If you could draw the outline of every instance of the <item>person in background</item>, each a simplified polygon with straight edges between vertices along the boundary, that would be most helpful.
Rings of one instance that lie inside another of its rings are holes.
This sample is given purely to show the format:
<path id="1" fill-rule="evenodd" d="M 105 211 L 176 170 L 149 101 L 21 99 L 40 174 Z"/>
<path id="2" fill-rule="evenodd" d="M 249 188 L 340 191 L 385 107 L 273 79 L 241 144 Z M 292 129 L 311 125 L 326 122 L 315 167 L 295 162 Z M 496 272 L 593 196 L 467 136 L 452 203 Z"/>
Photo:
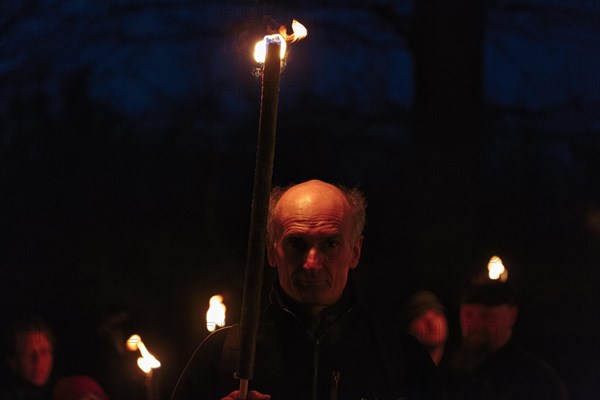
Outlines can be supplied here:
<path id="1" fill-rule="evenodd" d="M 44 321 L 36 317 L 29 317 L 19 321 L 8 330 L 5 340 L 5 347 L 6 361 L 9 368 L 9 375 L 0 388 L 0 400 L 50 400 L 51 396 L 53 379 L 52 380 L 54 339 L 51 329 Z"/>
<path id="2" fill-rule="evenodd" d="M 366 203 L 362 193 L 355 189 L 348 189 L 317 180 L 311 180 L 285 189 L 275 188 L 272 194 L 266 238 L 268 263 L 277 270 L 278 277 L 272 290 L 270 304 L 261 314 L 257 338 L 254 377 L 250 382 L 252 399 L 320 400 L 341 399 L 437 399 L 442 393 L 436 369 L 427 353 L 414 338 L 405 333 L 384 331 L 359 303 L 356 292 L 348 282 L 348 272 L 358 266 L 362 245 Z M 235 399 L 239 394 L 234 388 L 240 385 L 234 378 L 239 350 L 239 325 L 214 331 L 198 348 L 180 379 L 172 400 Z"/>
<path id="3" fill-rule="evenodd" d="M 518 345 L 513 338 L 513 329 L 517 320 L 518 310 L 515 290 L 508 284 L 497 280 L 472 285 L 461 302 L 460 319 L 462 342 L 459 349 L 443 370 L 445 385 L 449 400 L 564 400 L 568 399 L 566 388 L 554 370 L 547 364 Z"/>
<path id="4" fill-rule="evenodd" d="M 445 354 L 446 343 L 448 339 L 448 323 L 445 314 L 444 307 L 436 295 L 430 291 L 424 290 L 416 293 L 405 303 L 402 313 L 407 332 L 414 336 L 426 349 L 429 353 L 435 365 L 439 366 Z"/>

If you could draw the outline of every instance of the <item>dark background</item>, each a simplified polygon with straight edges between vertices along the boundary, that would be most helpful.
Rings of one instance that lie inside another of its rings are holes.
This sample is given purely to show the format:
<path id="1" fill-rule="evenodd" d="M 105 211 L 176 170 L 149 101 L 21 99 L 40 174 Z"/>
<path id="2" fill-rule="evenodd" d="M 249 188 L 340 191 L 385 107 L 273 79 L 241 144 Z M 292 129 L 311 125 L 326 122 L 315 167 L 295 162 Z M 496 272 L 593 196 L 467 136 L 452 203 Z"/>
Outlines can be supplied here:
<path id="1" fill-rule="evenodd" d="M 400 306 L 412 292 L 422 288 L 434 289 L 446 304 L 456 341 L 456 310 L 462 287 L 496 254 L 501 256 L 520 295 L 521 315 L 515 336 L 559 371 L 575 400 L 598 398 L 600 185 L 599 8 L 597 0 L 391 1 L 248 2 L 244 1 L 12 1 L 0 2 L 0 301 L 3 328 L 21 314 L 40 314 L 57 330 L 57 370 L 64 374 L 83 373 L 97 377 L 114 400 L 144 398 L 144 377 L 122 345 L 131 333 L 138 333 L 163 365 L 155 379 L 165 399 L 192 349 L 206 334 L 204 317 L 211 294 L 224 294 L 230 324 L 239 320 L 261 89 L 251 51 L 272 20 L 288 25 L 296 17 L 310 30 L 308 38 L 291 46 L 282 76 L 273 183 L 282 184 L 316 178 L 363 188 L 369 203 L 362 262 L 351 278 L 365 301 L 381 318 L 397 321 Z M 264 287 L 267 292 L 275 274 L 267 269 Z"/>

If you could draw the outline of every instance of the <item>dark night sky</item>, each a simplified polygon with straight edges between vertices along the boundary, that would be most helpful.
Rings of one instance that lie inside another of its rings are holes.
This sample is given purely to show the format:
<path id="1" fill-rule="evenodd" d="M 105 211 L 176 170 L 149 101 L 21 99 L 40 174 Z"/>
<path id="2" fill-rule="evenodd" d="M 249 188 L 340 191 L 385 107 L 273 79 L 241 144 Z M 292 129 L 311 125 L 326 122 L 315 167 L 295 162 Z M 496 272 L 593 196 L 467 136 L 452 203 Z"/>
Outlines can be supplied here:
<path id="1" fill-rule="evenodd" d="M 362 188 L 367 195 L 369 216 L 361 265 L 352 278 L 367 303 L 387 318 L 396 318 L 402 301 L 420 287 L 438 291 L 454 318 L 461 288 L 495 253 L 502 257 L 523 302 L 517 336 L 560 371 L 575 399 L 587 399 L 598 393 L 598 279 L 600 224 L 600 56 L 597 1 L 545 0 L 485 1 L 485 9 L 461 8 L 466 2 L 425 1 L 420 15 L 409 1 L 267 3 L 235 1 L 105 1 L 3 1 L 0 16 L 0 307 L 3 323 L 30 311 L 46 317 L 59 335 L 59 366 L 66 373 L 89 373 L 99 378 L 116 400 L 137 398 L 144 382 L 130 354 L 119 354 L 109 341 L 138 332 L 163 363 L 161 382 L 166 394 L 192 348 L 205 335 L 203 317 L 211 294 L 224 293 L 231 323 L 239 318 L 256 141 L 260 85 L 250 53 L 254 41 L 265 35 L 266 15 L 287 24 L 295 17 L 308 27 L 309 38 L 292 46 L 282 75 L 274 183 L 282 184 L 316 177 Z M 265 291 L 275 275 L 267 269 Z M 135 393 L 119 393 L 118 387 L 129 386 Z"/>

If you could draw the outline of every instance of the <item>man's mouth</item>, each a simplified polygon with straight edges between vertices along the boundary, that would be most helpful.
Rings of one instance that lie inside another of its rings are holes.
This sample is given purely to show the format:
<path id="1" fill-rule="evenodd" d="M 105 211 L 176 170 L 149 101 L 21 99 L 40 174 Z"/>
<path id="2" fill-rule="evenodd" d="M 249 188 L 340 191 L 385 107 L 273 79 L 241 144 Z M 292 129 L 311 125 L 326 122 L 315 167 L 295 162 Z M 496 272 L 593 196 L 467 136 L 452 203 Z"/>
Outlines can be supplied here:
<path id="1" fill-rule="evenodd" d="M 326 284 L 327 280 L 323 278 L 298 278 L 294 281 L 300 286 L 321 286 Z"/>

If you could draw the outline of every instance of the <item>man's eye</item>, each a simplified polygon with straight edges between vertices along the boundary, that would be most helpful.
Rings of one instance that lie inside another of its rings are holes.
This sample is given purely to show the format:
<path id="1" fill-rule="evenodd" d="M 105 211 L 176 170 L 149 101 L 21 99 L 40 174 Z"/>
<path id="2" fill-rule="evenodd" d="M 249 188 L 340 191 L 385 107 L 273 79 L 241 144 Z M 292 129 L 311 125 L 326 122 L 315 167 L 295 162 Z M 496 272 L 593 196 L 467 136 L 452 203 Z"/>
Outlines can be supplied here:
<path id="1" fill-rule="evenodd" d="M 297 250 L 301 250 L 305 248 L 305 244 L 303 240 L 299 238 L 289 238 L 287 241 L 287 245 L 292 249 Z"/>
<path id="2" fill-rule="evenodd" d="M 336 248 L 340 246 L 340 244 L 339 240 L 335 239 L 328 239 L 326 243 L 327 248 Z"/>

